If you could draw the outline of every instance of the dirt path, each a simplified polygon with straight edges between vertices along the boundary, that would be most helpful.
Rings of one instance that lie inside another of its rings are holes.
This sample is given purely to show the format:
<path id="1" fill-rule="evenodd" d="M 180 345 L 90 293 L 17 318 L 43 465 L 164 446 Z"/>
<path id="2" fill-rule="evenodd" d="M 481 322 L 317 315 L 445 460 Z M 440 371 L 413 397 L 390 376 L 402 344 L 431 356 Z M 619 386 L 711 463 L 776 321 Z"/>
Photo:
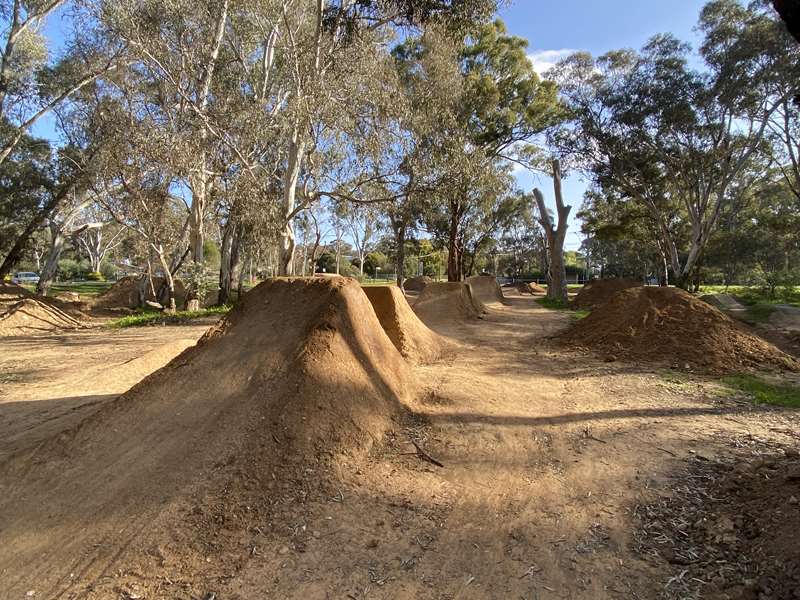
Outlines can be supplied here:
<path id="1" fill-rule="evenodd" d="M 340 462 L 333 473 L 316 471 L 312 465 L 290 480 L 279 477 L 265 495 L 270 514 L 252 513 L 246 505 L 227 515 L 179 514 L 170 522 L 194 548 L 204 547 L 205 562 L 186 562 L 180 537 L 161 540 L 131 538 L 102 576 L 81 582 L 79 573 L 64 594 L 31 587 L 35 598 L 161 598 L 241 600 L 256 598 L 442 599 L 656 598 L 666 589 L 671 573 L 667 563 L 651 560 L 638 548 L 639 506 L 672 495 L 671 476 L 698 457 L 710 463 L 732 454 L 744 439 L 797 447 L 798 439 L 784 432 L 800 431 L 797 411 L 753 409 L 749 404 L 719 397 L 710 383 L 696 376 L 599 360 L 552 346 L 545 337 L 570 324 L 570 315 L 542 309 L 529 298 L 516 297 L 510 306 L 493 305 L 483 321 L 437 329 L 460 346 L 454 354 L 437 363 L 415 368 L 423 389 L 419 409 L 398 422 L 366 459 Z M 0 365 L 4 373 L 18 373 L 21 380 L 7 384 L 0 411 L 18 401 L 91 395 L 109 389 L 92 383 L 106 363 L 119 363 L 168 339 L 170 332 L 147 329 L 112 339 L 96 338 L 19 342 Z M 64 424 L 63 414 L 30 416 L 34 432 L 25 439 L 26 420 L 12 416 L 0 422 L 0 454 Z M 32 366 L 65 354 L 66 362 L 54 371 Z M 438 466 L 418 455 L 412 440 L 442 466 Z M 78 385 L 67 381 L 88 360 Z M 89 348 L 81 356 L 63 352 L 66 348 Z M 90 404 L 76 411 L 76 420 L 93 408 Z M 40 380 L 55 377 L 55 389 Z"/>
<path id="2" fill-rule="evenodd" d="M 200 337 L 211 323 L 187 326 L 132 328 L 117 330 L 98 328 L 68 332 L 58 335 L 7 337 L 0 340 L 0 454 L 0 461 L 9 454 L 28 448 L 89 416 L 106 401 L 122 393 L 152 372 L 161 367 Z"/>
<path id="3" fill-rule="evenodd" d="M 438 330 L 464 346 L 454 359 L 417 370 L 427 389 L 424 411 L 388 437 L 369 462 L 340 473 L 341 486 L 335 498 L 299 504 L 285 498 L 291 525 L 270 523 L 251 542 L 256 553 L 232 581 L 220 587 L 224 598 L 281 597 L 350 598 L 652 598 L 662 591 L 669 572 L 646 562 L 633 546 L 634 510 L 640 503 L 658 497 L 671 471 L 699 454 L 710 458 L 727 451 L 738 436 L 780 437 L 769 428 L 797 427 L 797 413 L 757 410 L 713 396 L 703 383 L 615 363 L 606 363 L 551 348 L 543 338 L 568 324 L 570 316 L 541 309 L 529 299 L 515 298 L 511 307 L 494 306 L 484 322 Z M 425 451 L 445 465 L 441 468 L 416 458 L 408 437 L 415 435 Z"/>

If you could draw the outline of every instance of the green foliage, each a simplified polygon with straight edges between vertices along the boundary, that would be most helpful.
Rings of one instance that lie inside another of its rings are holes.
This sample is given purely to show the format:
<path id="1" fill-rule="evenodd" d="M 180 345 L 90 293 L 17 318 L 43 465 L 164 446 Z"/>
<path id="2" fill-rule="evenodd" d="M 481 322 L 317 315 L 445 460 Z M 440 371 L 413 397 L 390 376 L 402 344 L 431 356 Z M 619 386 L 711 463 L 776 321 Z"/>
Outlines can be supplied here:
<path id="1" fill-rule="evenodd" d="M 205 239 L 203 245 L 203 255 L 206 268 L 213 270 L 218 270 L 220 266 L 220 260 L 221 260 L 219 247 L 217 245 L 212 239 Z"/>
<path id="2" fill-rule="evenodd" d="M 579 309 L 575 310 L 570 307 L 569 303 L 558 299 L 553 299 L 545 297 L 535 299 L 536 303 L 546 308 L 553 310 L 569 311 L 571 317 L 577 320 L 583 319 L 590 314 L 590 310 Z"/>
<path id="3" fill-rule="evenodd" d="M 100 272 L 104 279 L 112 279 L 116 275 L 117 269 L 115 265 L 109 262 L 103 262 L 100 266 Z"/>
<path id="4" fill-rule="evenodd" d="M 58 261 L 57 278 L 62 281 L 68 281 L 83 278 L 90 268 L 88 261 L 79 261 L 69 258 L 65 258 Z"/>
<path id="5" fill-rule="evenodd" d="M 377 271 L 384 274 L 392 270 L 387 256 L 380 252 L 371 252 L 365 257 L 364 266 L 364 273 L 374 277 Z"/>
<path id="6" fill-rule="evenodd" d="M 553 299 L 546 297 L 542 297 L 535 300 L 538 304 L 546 308 L 556 310 L 569 310 L 569 304 L 558 299 Z"/>
<path id="7" fill-rule="evenodd" d="M 150 311 L 141 311 L 135 314 L 117 319 L 108 323 L 107 327 L 114 329 L 133 327 L 160 325 L 176 325 L 185 324 L 195 320 L 208 317 L 219 316 L 226 314 L 231 310 L 231 306 L 224 306 L 222 307 L 212 307 L 205 309 L 194 311 L 177 311 L 173 313 Z"/>
<path id="8" fill-rule="evenodd" d="M 728 387 L 745 393 L 751 396 L 755 404 L 764 404 L 800 408 L 800 387 L 789 383 L 776 383 L 768 382 L 756 376 L 747 374 L 742 374 L 723 378 L 722 383 Z"/>
<path id="9" fill-rule="evenodd" d="M 106 279 L 101 272 L 95 271 L 91 271 L 85 274 L 85 279 L 89 281 L 103 281 Z"/>
<path id="10" fill-rule="evenodd" d="M 541 82 L 526 55 L 527 39 L 509 35 L 503 22 L 499 19 L 482 27 L 462 51 L 462 68 L 464 76 L 464 97 L 462 103 L 462 120 L 467 123 L 474 143 L 479 146 L 493 148 L 505 147 L 513 140 L 521 141 L 561 121 L 565 115 L 557 96 L 557 88 L 553 82 Z"/>

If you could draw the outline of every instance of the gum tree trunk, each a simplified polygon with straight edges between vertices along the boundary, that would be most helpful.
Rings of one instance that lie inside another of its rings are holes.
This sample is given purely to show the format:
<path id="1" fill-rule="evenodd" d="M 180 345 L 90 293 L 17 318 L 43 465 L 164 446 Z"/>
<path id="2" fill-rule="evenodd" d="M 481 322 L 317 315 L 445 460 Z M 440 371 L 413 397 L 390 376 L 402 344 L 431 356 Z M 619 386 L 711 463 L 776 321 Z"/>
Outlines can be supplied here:
<path id="1" fill-rule="evenodd" d="M 534 189 L 534 194 L 540 214 L 540 223 L 545 231 L 549 248 L 549 266 L 550 280 L 548 286 L 547 297 L 552 300 L 559 301 L 566 304 L 568 300 L 567 285 L 563 248 L 568 226 L 568 218 L 572 207 L 564 204 L 562 192 L 560 161 L 553 160 L 552 167 L 558 224 L 554 224 L 546 207 L 543 194 L 538 188 Z"/>

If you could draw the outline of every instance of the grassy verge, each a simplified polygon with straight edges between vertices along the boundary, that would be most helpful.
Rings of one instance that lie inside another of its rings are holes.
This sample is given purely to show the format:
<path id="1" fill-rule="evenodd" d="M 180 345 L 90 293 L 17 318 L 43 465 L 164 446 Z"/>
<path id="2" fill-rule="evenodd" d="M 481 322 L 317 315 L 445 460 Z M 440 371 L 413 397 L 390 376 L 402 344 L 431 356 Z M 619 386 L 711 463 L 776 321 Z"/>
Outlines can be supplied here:
<path id="1" fill-rule="evenodd" d="M 703 285 L 700 290 L 700 294 L 717 294 L 726 293 L 735 297 L 738 301 L 747 306 L 762 306 L 778 304 L 788 304 L 800 307 L 800 286 L 789 287 L 783 286 L 776 289 L 774 295 L 770 295 L 764 288 L 757 286 L 729 286 Z M 765 308 L 757 308 L 756 311 L 765 311 Z"/>
<path id="2" fill-rule="evenodd" d="M 185 324 L 201 318 L 212 316 L 222 316 L 231 310 L 230 306 L 213 307 L 196 311 L 178 311 L 172 314 L 155 311 L 143 311 L 114 320 L 108 323 L 107 326 L 114 329 L 159 325 L 168 325 Z"/>
<path id="3" fill-rule="evenodd" d="M 535 299 L 535 302 L 544 307 L 553 310 L 569 311 L 572 317 L 579 320 L 587 317 L 590 313 L 590 311 L 581 309 L 573 310 L 570 308 L 569 304 L 559 300 L 555 300 L 545 297 Z"/>
<path id="4" fill-rule="evenodd" d="M 742 374 L 723 378 L 722 383 L 726 386 L 737 391 L 743 392 L 751 396 L 755 404 L 765 404 L 788 407 L 800 408 L 800 386 L 782 383 L 771 383 L 752 375 Z"/>
<path id="5" fill-rule="evenodd" d="M 767 322 L 774 311 L 776 310 L 774 304 L 759 302 L 754 304 L 746 305 L 746 321 L 753 323 L 762 323 Z"/>

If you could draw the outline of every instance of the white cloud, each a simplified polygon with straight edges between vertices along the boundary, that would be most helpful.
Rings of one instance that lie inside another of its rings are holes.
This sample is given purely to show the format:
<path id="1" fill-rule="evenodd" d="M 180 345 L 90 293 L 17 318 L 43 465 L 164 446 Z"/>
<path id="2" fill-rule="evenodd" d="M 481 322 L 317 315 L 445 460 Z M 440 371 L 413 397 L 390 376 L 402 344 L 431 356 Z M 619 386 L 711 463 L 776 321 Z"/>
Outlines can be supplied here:
<path id="1" fill-rule="evenodd" d="M 577 51 L 573 49 L 560 49 L 556 50 L 539 50 L 527 55 L 533 65 L 534 69 L 540 77 L 544 77 L 545 73 L 550 69 L 555 66 L 556 63 Z"/>

